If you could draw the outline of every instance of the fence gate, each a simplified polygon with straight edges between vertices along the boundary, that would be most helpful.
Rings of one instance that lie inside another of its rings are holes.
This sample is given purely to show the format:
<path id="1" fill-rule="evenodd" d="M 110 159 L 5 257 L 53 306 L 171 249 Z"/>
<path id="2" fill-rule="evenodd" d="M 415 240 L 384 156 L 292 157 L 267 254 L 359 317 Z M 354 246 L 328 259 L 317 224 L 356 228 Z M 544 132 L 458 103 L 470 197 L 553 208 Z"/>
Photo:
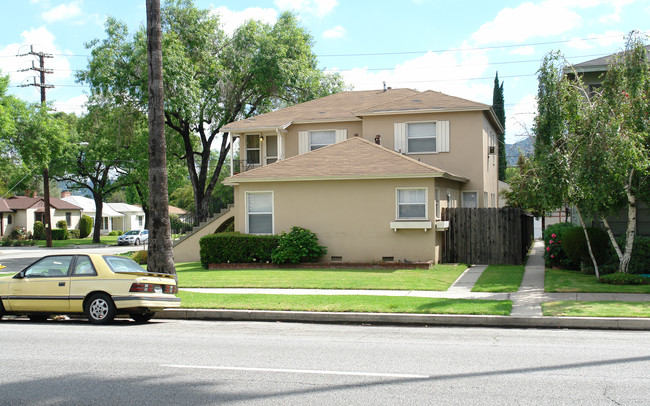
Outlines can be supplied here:
<path id="1" fill-rule="evenodd" d="M 444 232 L 443 261 L 449 263 L 488 264 L 522 264 L 533 241 L 533 216 L 518 208 L 452 208 L 442 210 L 442 221 L 449 221 L 449 229 Z"/>

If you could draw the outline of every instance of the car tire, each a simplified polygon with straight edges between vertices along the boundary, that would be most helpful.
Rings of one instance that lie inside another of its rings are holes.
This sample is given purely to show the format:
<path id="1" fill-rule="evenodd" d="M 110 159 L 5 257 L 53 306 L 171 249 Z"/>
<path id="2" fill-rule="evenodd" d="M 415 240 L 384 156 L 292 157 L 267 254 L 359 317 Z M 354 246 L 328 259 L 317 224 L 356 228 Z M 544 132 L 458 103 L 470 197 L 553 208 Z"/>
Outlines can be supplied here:
<path id="1" fill-rule="evenodd" d="M 140 240 L 138 239 L 136 239 L 134 243 L 135 246 L 140 245 Z"/>
<path id="2" fill-rule="evenodd" d="M 93 324 L 107 324 L 112 322 L 116 315 L 116 308 L 111 298 L 107 294 L 99 293 L 90 297 L 86 302 L 84 311 L 89 320 Z"/>
<path id="3" fill-rule="evenodd" d="M 137 323 L 145 323 L 149 321 L 155 316 L 155 312 L 148 312 L 144 313 L 135 313 L 128 315 Z"/>
<path id="4" fill-rule="evenodd" d="M 33 322 L 42 322 L 46 321 L 49 317 L 49 315 L 28 315 L 28 318 Z"/>

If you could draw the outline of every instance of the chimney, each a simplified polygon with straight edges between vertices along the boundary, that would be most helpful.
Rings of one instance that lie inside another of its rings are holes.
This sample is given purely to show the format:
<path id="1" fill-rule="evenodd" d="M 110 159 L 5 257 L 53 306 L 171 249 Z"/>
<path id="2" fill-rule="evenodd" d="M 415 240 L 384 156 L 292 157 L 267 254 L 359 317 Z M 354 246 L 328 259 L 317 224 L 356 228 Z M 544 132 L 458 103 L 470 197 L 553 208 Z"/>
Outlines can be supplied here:
<path id="1" fill-rule="evenodd" d="M 32 190 L 25 190 L 25 196 L 27 197 L 31 197 L 35 198 L 38 197 L 37 192 L 38 191 Z"/>
<path id="2" fill-rule="evenodd" d="M 71 196 L 71 192 L 68 190 L 66 190 L 61 192 L 61 198 L 71 197 L 69 196 Z"/>
<path id="3" fill-rule="evenodd" d="M 381 145 L 381 140 L 380 142 L 381 137 L 380 135 L 376 135 L 375 139 L 375 143 L 378 145 Z"/>

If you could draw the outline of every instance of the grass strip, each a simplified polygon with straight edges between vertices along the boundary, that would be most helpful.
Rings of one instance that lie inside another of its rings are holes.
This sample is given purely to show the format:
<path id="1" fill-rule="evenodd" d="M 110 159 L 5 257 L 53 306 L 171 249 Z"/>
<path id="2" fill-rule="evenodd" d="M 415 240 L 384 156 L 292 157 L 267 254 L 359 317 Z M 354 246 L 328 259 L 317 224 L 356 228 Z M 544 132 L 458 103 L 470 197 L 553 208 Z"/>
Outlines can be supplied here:
<path id="1" fill-rule="evenodd" d="M 650 285 L 614 285 L 599 282 L 594 275 L 587 275 L 574 270 L 546 269 L 545 276 L 545 292 L 552 292 L 606 293 L 650 293 Z"/>
<path id="2" fill-rule="evenodd" d="M 77 245 L 93 245 L 92 237 L 88 237 L 83 239 L 53 240 L 52 243 L 52 247 L 56 248 L 59 247 L 69 247 Z M 116 245 L 118 236 L 100 236 L 100 244 L 105 245 Z M 44 240 L 36 240 L 36 246 L 45 247 L 47 242 Z"/>
<path id="3" fill-rule="evenodd" d="M 650 317 L 650 302 L 631 302 L 609 301 L 596 301 L 592 302 L 576 301 L 556 301 L 550 302 L 542 303 L 543 316 L 568 317 L 630 317 L 645 318 Z"/>
<path id="4" fill-rule="evenodd" d="M 524 273 L 524 265 L 489 265 L 481 275 L 472 289 L 473 292 L 515 292 L 519 290 Z"/>
<path id="5" fill-rule="evenodd" d="M 286 288 L 319 289 L 363 289 L 376 290 L 380 289 L 401 290 L 422 290 L 445 291 L 462 273 L 466 269 L 466 265 L 435 265 L 432 269 L 424 270 L 333 269 L 308 269 L 240 270 L 204 270 L 198 262 L 179 264 L 176 267 L 180 287 L 191 288 L 211 287 L 218 288 Z"/>
<path id="6" fill-rule="evenodd" d="M 426 314 L 458 314 L 481 315 L 509 315 L 512 308 L 512 301 L 428 298 L 406 297 L 371 296 L 339 295 L 332 296 L 316 295 L 276 295 L 254 294 L 216 294 L 180 291 L 181 303 L 182 308 L 226 309 L 295 311 L 332 312 L 405 313 Z"/>

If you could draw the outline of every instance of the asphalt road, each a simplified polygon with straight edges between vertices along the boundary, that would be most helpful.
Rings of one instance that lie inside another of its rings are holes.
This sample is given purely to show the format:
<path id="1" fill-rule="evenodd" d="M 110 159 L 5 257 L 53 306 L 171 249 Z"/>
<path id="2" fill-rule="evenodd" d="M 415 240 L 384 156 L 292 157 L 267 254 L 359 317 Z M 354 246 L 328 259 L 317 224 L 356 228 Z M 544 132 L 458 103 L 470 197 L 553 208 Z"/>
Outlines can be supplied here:
<path id="1" fill-rule="evenodd" d="M 0 321 L 0 405 L 206 405 L 219 404 L 304 405 L 308 404 L 345 405 L 496 404 L 575 405 L 647 404 L 650 397 L 650 350 L 647 345 L 650 333 L 622 331 L 390 327 L 268 323 L 177 321 L 156 320 L 142 326 L 125 320 L 110 326 L 93 326 L 83 321 L 33 323 L 26 320 Z"/>

